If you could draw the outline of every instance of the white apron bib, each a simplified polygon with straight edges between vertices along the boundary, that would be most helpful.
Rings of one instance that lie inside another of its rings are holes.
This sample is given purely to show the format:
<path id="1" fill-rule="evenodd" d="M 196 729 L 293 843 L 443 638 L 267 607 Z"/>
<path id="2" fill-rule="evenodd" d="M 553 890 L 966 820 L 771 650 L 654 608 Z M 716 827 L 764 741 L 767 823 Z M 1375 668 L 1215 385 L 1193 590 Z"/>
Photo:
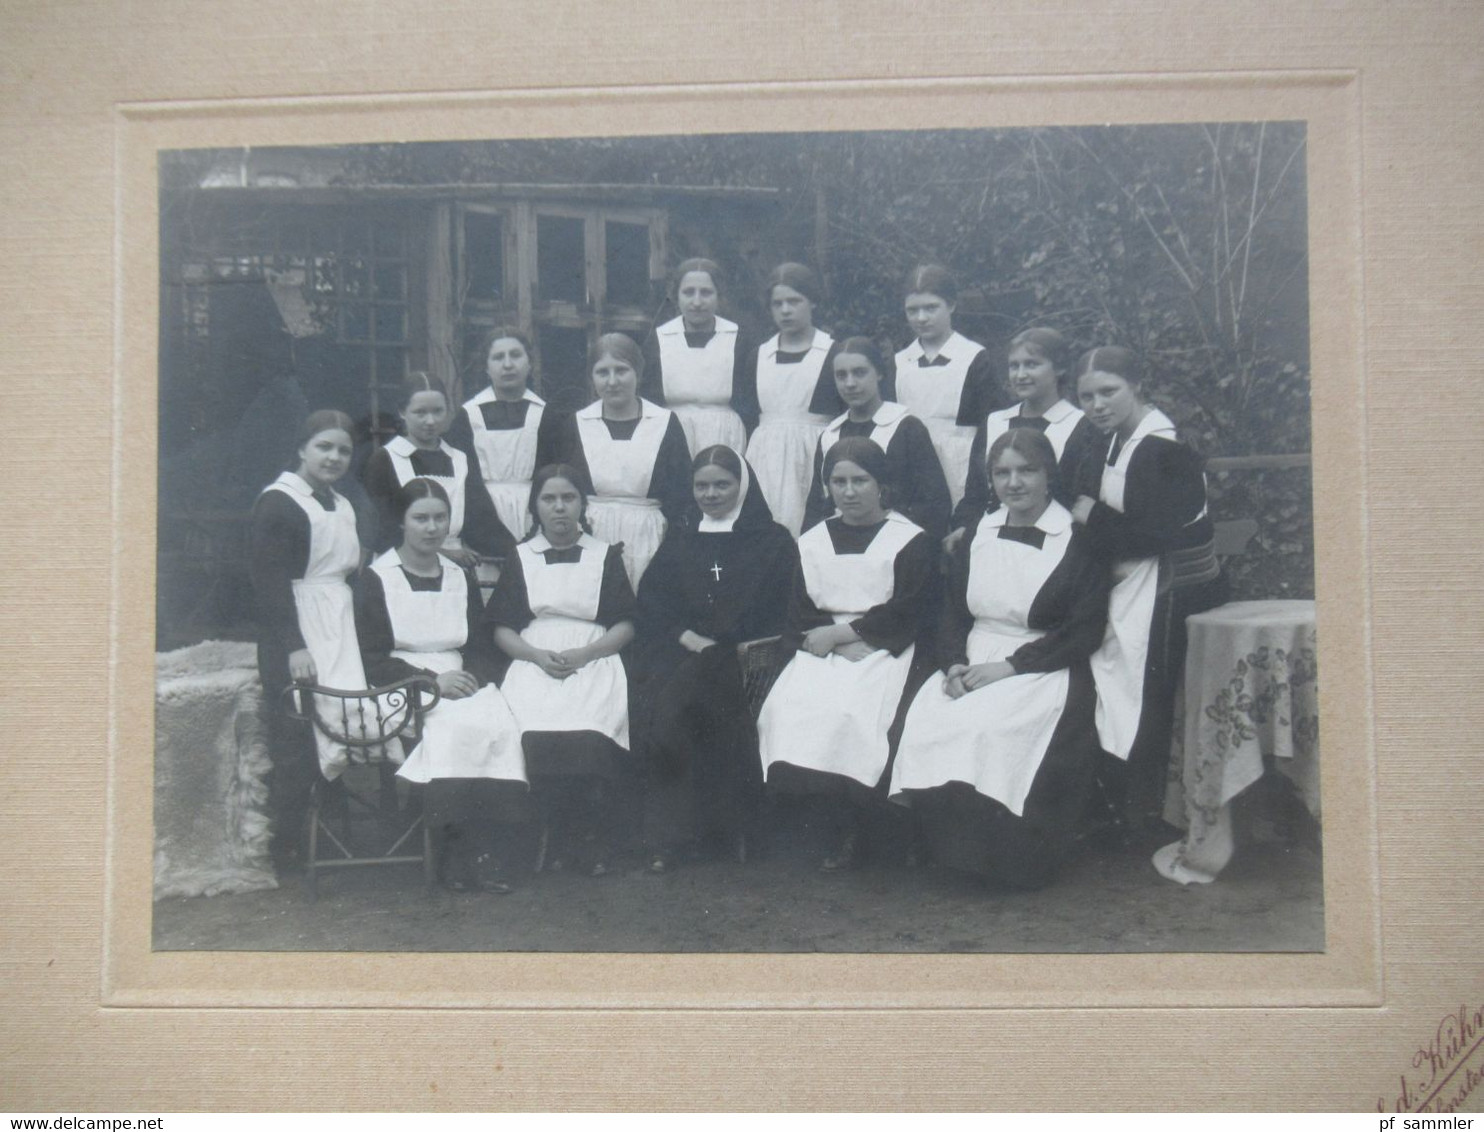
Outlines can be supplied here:
<path id="1" fill-rule="evenodd" d="M 594 660 L 563 681 L 549 676 L 538 666 L 527 661 L 513 660 L 502 688 L 522 732 L 564 732 L 589 730 L 607 736 L 626 750 L 629 745 L 628 696 L 626 676 L 620 658 L 615 655 Z M 533 619 L 519 636 L 535 648 L 559 652 L 588 645 L 604 636 L 605 628 L 596 621 L 608 544 L 584 534 L 579 543 L 583 551 L 578 563 L 548 565 L 542 552 L 551 546 L 542 534 L 516 548 L 524 578 Z"/>
<path id="2" fill-rule="evenodd" d="M 447 778 L 481 778 L 526 781 L 519 729 L 499 689 L 488 685 L 469 698 L 441 700 L 424 718 L 422 739 L 398 772 L 399 777 L 418 783 Z M 468 642 L 468 583 L 464 571 L 444 561 L 440 591 L 413 591 L 395 551 L 388 551 L 370 565 L 380 579 L 396 646 L 390 655 L 437 674 L 463 669 L 461 649 Z"/>
<path id="3" fill-rule="evenodd" d="M 947 364 L 923 367 L 918 362 L 926 353 L 917 339 L 895 356 L 896 399 L 926 425 L 948 484 L 953 508 L 957 506 L 962 496 L 975 429 L 971 426 L 961 426 L 956 423 L 970 365 L 985 348 L 955 331 L 939 351 L 938 357 L 947 359 Z"/>
<path id="4" fill-rule="evenodd" d="M 1102 646 L 1089 658 L 1097 691 L 1096 723 L 1102 748 L 1120 759 L 1127 760 L 1138 730 L 1142 710 L 1144 681 L 1158 587 L 1159 559 L 1153 558 L 1126 560 L 1115 564 L 1109 611 L 1109 626 Z M 1099 500 L 1122 514 L 1123 510 L 1128 465 L 1143 436 L 1160 435 L 1175 439 L 1175 427 L 1163 413 L 1151 408 L 1122 448 L 1114 465 L 1103 464 Z"/>
<path id="5" fill-rule="evenodd" d="M 662 541 L 667 526 L 658 501 L 649 497 L 650 481 L 671 414 L 668 410 L 641 399 L 641 419 L 630 440 L 614 440 L 601 416 L 601 405 L 593 404 L 576 413 L 579 436 L 592 480 L 595 495 L 589 497 L 587 515 L 595 537 L 605 543 L 624 543 L 622 552 L 626 571 L 635 589 Z"/>
<path id="6" fill-rule="evenodd" d="M 354 622 L 352 594 L 345 578 L 359 567 L 361 551 L 353 508 L 346 498 L 332 491 L 335 509 L 326 512 L 300 476 L 286 471 L 264 491 L 281 491 L 298 505 L 309 519 L 310 549 L 304 577 L 292 582 L 299 629 L 316 667 L 315 683 L 327 688 L 359 690 L 367 687 Z M 316 728 L 314 733 L 321 772 L 328 780 L 338 777 L 352 759 L 352 751 L 333 742 Z M 326 720 L 340 720 L 343 702 L 317 696 L 317 707 Z"/>
<path id="7" fill-rule="evenodd" d="M 962 782 L 1020 815 L 1065 707 L 1070 677 L 1066 670 L 1054 672 L 1013 675 L 954 700 L 945 695 L 941 676 L 934 676 L 920 689 L 907 715 L 889 793 Z M 1006 514 L 1001 508 L 981 522 L 971 547 L 967 603 L 976 620 L 966 643 L 970 665 L 1004 660 L 1024 644 L 1043 635 L 1026 624 L 1030 607 L 1071 543 L 1071 514 L 1054 501 L 1036 525 L 1046 533 L 1041 549 L 999 537 Z"/>
<path id="8" fill-rule="evenodd" d="M 911 415 L 903 405 L 895 402 L 883 402 L 872 417 L 872 430 L 868 438 L 885 452 L 895 435 L 902 421 Z M 831 448 L 840 441 L 843 427 L 849 419 L 849 413 L 834 418 L 822 432 L 817 446 L 821 459 L 827 456 Z M 828 484 L 821 481 L 821 492 L 824 499 L 829 502 Z M 813 469 L 811 465 L 810 479 L 812 483 Z"/>
<path id="9" fill-rule="evenodd" d="M 687 345 L 683 319 L 676 318 L 656 329 L 662 375 L 662 386 L 666 404 L 677 416 L 685 433 L 690 454 L 694 457 L 701 449 L 721 443 L 741 454 L 745 448 L 746 432 L 741 419 L 731 407 L 738 324 L 718 317 L 715 321 L 715 332 L 704 347 L 697 349 Z"/>
<path id="10" fill-rule="evenodd" d="M 764 702 L 758 723 L 763 774 L 776 762 L 847 777 L 871 788 L 881 779 L 890 755 L 886 734 L 901 699 L 915 647 L 909 647 L 898 657 L 881 648 L 856 663 L 832 653 L 822 658 L 801 650 L 793 655 Z M 799 546 L 806 587 L 812 600 L 838 624 L 851 621 L 893 596 L 895 558 L 921 529 L 893 511 L 864 554 L 836 555 L 825 523 L 803 534 Z"/>
<path id="11" fill-rule="evenodd" d="M 1058 460 L 1062 457 L 1067 442 L 1079 421 L 1084 417 L 1083 412 L 1064 400 L 1058 400 L 1045 415 L 1047 426 L 1043 433 L 1050 443 Z M 1022 408 L 1018 404 L 1009 408 L 990 413 L 985 422 L 986 438 L 986 452 L 995 439 L 1010 428 L 1015 420 L 1022 415 Z"/>
<path id="12" fill-rule="evenodd" d="M 545 400 L 527 389 L 523 399 L 529 403 L 523 427 L 519 429 L 491 430 L 486 427 L 481 406 L 496 400 L 493 390 L 487 388 L 462 406 L 472 431 L 474 449 L 480 466 L 481 477 L 501 522 L 516 539 L 521 538 L 531 524 L 527 509 L 531 483 L 535 468 L 539 430 L 545 411 Z"/>
<path id="13" fill-rule="evenodd" d="M 449 532 L 443 545 L 448 550 L 462 549 L 462 543 L 459 537 L 465 517 L 465 490 L 468 473 L 468 457 L 461 451 L 440 440 L 438 449 L 450 457 L 453 467 L 453 476 L 425 476 L 444 488 L 450 500 L 450 519 Z M 417 448 L 407 437 L 398 436 L 384 445 L 400 484 L 404 485 L 418 476 L 410 460 Z"/>
<path id="14" fill-rule="evenodd" d="M 778 335 L 759 347 L 757 363 L 757 388 L 760 411 L 759 423 L 747 445 L 746 457 L 755 472 L 757 483 L 777 522 L 785 526 L 797 538 L 800 533 L 813 470 L 813 458 L 817 441 L 830 417 L 808 411 L 832 340 L 824 331 L 817 330 L 808 354 L 797 363 L 781 364 L 777 361 Z"/>

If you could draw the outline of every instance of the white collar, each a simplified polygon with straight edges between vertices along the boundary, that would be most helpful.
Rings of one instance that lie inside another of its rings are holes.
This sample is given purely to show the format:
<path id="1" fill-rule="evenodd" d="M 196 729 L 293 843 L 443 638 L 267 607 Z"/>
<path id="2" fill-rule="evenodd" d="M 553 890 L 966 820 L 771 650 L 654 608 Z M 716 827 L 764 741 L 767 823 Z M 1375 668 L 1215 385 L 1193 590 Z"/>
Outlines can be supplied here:
<path id="1" fill-rule="evenodd" d="M 1037 521 L 1030 526 L 1052 536 L 1061 535 L 1071 528 L 1073 521 L 1072 516 L 1063 505 L 1053 499 Z M 984 522 L 992 529 L 1007 525 L 1008 513 L 1003 504 L 985 518 Z"/>
<path id="2" fill-rule="evenodd" d="M 911 414 L 907 407 L 894 401 L 883 401 L 870 419 L 873 425 L 880 427 L 892 424 Z M 832 421 L 829 430 L 838 430 L 850 419 L 848 410 Z"/>
<path id="3" fill-rule="evenodd" d="M 1058 424 L 1074 414 L 1081 415 L 1081 411 L 1063 398 L 1053 404 L 1043 415 L 1044 419 L 1053 424 Z"/>
<path id="4" fill-rule="evenodd" d="M 289 489 L 297 494 L 307 498 L 313 498 L 314 490 L 303 477 L 294 471 L 283 471 L 274 482 L 275 484 Z M 332 486 L 326 490 L 331 491 L 332 496 L 337 494 Z"/>
<path id="5" fill-rule="evenodd" d="M 639 399 L 640 411 L 640 419 L 662 418 L 670 416 L 670 410 L 655 404 L 642 397 Z M 602 418 L 602 403 L 601 398 L 580 409 L 575 414 L 576 418 L 589 420 Z"/>
<path id="6" fill-rule="evenodd" d="M 737 519 L 740 515 L 751 487 L 751 479 L 748 473 L 747 463 L 743 459 L 740 488 L 735 506 L 728 513 L 714 520 L 703 513 L 696 529 L 700 532 L 710 533 L 721 532 L 731 532 Z"/>
<path id="7" fill-rule="evenodd" d="M 487 384 L 480 392 L 465 402 L 465 406 L 480 405 L 497 401 L 493 388 Z M 530 389 L 526 388 L 522 400 L 544 406 L 546 402 Z"/>
<path id="8" fill-rule="evenodd" d="M 681 335 L 685 333 L 683 316 L 678 316 L 656 328 L 656 334 L 670 336 Z M 715 323 L 713 333 L 717 335 L 730 334 L 735 334 L 739 328 L 737 324 L 718 315 L 715 319 Z"/>
<path id="9" fill-rule="evenodd" d="M 954 330 L 933 357 L 943 356 L 953 360 L 960 356 L 961 352 L 971 357 L 984 349 L 982 345 L 967 338 Z M 905 362 L 914 362 L 927 354 L 922 345 L 920 339 L 915 339 L 898 356 Z"/>
<path id="10" fill-rule="evenodd" d="M 400 435 L 387 442 L 384 448 L 398 456 L 407 457 L 419 451 L 430 451 L 418 448 L 409 438 Z M 438 448 L 431 451 L 441 451 L 446 452 L 450 451 L 444 441 L 440 438 Z"/>
<path id="11" fill-rule="evenodd" d="M 1172 440 L 1176 440 L 1176 428 L 1172 421 L 1160 410 L 1151 406 L 1125 443 L 1125 447 L 1149 435 L 1162 435 Z"/>
<path id="12" fill-rule="evenodd" d="M 832 337 L 816 326 L 814 339 L 807 351 L 827 351 L 833 343 Z M 780 334 L 775 334 L 762 348 L 764 352 L 776 356 L 780 351 Z M 795 351 L 786 351 L 791 353 Z"/>
<path id="13" fill-rule="evenodd" d="M 555 549 L 545 534 L 539 530 L 523 544 L 536 553 L 543 553 L 549 550 Z M 559 549 L 570 549 L 574 546 L 586 548 L 593 544 L 594 538 L 583 531 L 576 542 L 565 548 Z"/>

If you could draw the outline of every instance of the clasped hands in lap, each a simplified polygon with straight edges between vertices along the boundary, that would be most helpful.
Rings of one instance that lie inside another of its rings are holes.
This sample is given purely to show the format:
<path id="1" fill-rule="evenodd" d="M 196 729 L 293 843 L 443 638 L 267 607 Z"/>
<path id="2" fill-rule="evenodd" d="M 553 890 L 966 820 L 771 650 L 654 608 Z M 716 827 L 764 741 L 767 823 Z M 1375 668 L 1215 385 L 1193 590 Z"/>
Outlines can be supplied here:
<path id="1" fill-rule="evenodd" d="M 808 631 L 804 636 L 802 648 L 812 655 L 822 658 L 832 653 L 852 662 L 858 662 L 878 651 L 860 639 L 855 630 L 848 623 L 816 627 Z"/>
<path id="2" fill-rule="evenodd" d="M 1016 674 L 1014 667 L 1007 661 L 997 661 L 974 665 L 954 664 L 945 671 L 943 691 L 951 699 L 957 699 L 969 693 Z"/>

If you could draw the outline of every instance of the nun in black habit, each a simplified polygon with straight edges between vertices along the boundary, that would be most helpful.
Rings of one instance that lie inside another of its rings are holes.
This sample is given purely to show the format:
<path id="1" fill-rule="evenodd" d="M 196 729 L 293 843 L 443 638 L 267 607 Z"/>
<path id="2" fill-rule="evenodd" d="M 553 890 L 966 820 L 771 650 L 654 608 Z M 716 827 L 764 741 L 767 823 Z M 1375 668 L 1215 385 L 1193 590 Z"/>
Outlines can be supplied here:
<path id="1" fill-rule="evenodd" d="M 789 590 L 798 562 L 797 548 L 787 529 L 776 522 L 746 463 L 730 447 L 715 445 L 701 450 L 692 461 L 693 500 L 683 521 L 672 527 L 640 583 L 636 621 L 637 639 L 630 660 L 634 720 L 641 749 L 648 755 L 649 779 L 645 823 L 652 872 L 671 868 L 677 848 L 696 840 L 720 842 L 745 860 L 747 836 L 756 819 L 763 792 L 756 731 L 745 697 L 736 645 L 782 632 Z"/>

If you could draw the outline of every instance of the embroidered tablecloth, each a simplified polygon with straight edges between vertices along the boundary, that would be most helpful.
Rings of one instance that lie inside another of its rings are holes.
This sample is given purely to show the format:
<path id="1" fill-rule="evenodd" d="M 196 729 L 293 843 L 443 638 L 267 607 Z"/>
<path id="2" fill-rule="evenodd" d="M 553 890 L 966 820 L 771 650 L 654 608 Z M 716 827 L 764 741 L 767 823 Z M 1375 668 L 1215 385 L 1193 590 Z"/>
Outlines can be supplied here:
<path id="1" fill-rule="evenodd" d="M 1262 776 L 1266 754 L 1276 770 L 1291 780 L 1312 815 L 1320 815 L 1318 693 L 1315 612 L 1313 601 L 1271 600 L 1233 603 L 1187 618 L 1189 645 L 1173 743 L 1170 788 L 1166 795 L 1165 819 L 1187 828 L 1186 838 L 1156 852 L 1153 863 L 1164 876 L 1182 883 L 1211 882 L 1230 859 L 1233 847 L 1228 803 Z"/>

